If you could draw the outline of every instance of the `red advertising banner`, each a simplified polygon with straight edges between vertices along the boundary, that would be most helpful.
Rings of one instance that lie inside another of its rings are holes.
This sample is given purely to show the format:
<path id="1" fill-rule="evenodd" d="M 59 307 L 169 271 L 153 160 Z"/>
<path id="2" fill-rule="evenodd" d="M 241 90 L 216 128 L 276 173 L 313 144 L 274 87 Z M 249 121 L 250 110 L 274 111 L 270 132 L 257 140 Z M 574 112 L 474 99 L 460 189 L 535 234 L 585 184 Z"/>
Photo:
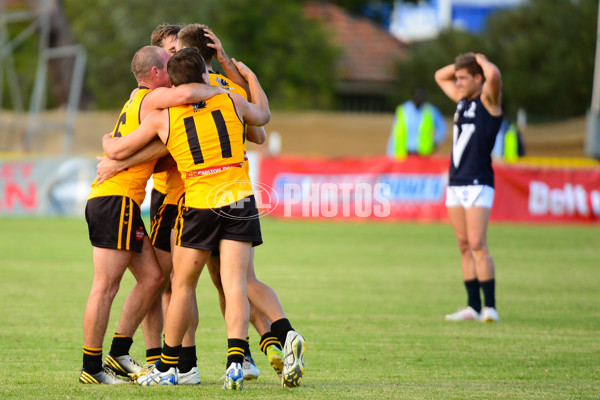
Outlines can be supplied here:
<path id="1" fill-rule="evenodd" d="M 375 219 L 432 221 L 447 220 L 447 212 L 444 204 L 449 162 L 449 157 L 437 157 L 423 158 L 409 156 L 405 161 L 398 161 L 383 157 L 363 158 L 322 158 L 274 157 L 262 158 L 260 165 L 259 179 L 255 187 L 256 196 L 264 214 L 292 218 Z M 586 168 L 531 166 L 504 163 L 494 165 L 496 176 L 495 200 L 491 215 L 491 220 L 513 222 L 598 223 L 600 219 L 600 167 Z"/>
<path id="2" fill-rule="evenodd" d="M 85 158 L 29 158 L 0 160 L 0 216 L 5 215 L 82 215 L 90 189 L 91 184 L 96 174 L 96 160 Z"/>
<path id="3" fill-rule="evenodd" d="M 271 157 L 261 160 L 259 179 L 261 186 L 257 199 L 260 204 L 267 197 L 269 211 L 273 216 L 296 218 L 338 218 L 349 219 L 372 218 L 385 218 L 415 220 L 438 220 L 446 218 L 444 202 L 447 177 L 448 159 L 435 157 L 424 159 L 417 157 L 408 157 L 404 162 L 396 162 L 384 157 L 365 158 L 313 159 L 294 157 Z M 271 193 L 264 193 L 267 186 Z"/>
<path id="4" fill-rule="evenodd" d="M 501 221 L 576 223 L 600 223 L 600 167 L 588 168 L 548 167 L 535 167 L 503 164 L 494 166 L 496 181 L 495 199 L 491 214 L 491 219 Z"/>

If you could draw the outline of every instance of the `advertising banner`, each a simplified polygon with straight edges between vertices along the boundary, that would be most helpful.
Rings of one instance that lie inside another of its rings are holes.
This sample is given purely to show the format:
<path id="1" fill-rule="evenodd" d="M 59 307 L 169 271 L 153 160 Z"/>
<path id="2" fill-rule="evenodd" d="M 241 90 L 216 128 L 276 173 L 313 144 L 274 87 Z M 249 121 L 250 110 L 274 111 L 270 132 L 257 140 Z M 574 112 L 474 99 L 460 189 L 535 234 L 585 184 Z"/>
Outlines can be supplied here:
<path id="1" fill-rule="evenodd" d="M 437 220 L 444 219 L 446 214 L 444 203 L 448 162 L 446 158 L 430 158 L 426 160 L 416 157 L 408 157 L 404 162 L 397 162 L 383 157 L 370 158 L 312 159 L 288 157 L 272 157 L 261 160 L 259 180 L 261 187 L 257 194 L 257 200 L 274 216 L 294 218 L 339 218 L 348 219 L 371 218 L 388 218 L 402 220 Z"/>
<path id="2" fill-rule="evenodd" d="M 502 164 L 494 166 L 496 181 L 496 189 L 494 205 L 491 215 L 492 220 L 525 222 L 594 223 L 600 223 L 600 167 L 590 168 L 545 167 L 537 167 Z"/>
<path id="3" fill-rule="evenodd" d="M 423 158 L 412 156 L 401 162 L 384 157 L 348 158 L 260 157 L 253 153 L 251 173 L 256 200 L 261 209 L 261 214 L 287 218 L 315 218 L 355 220 L 416 221 L 447 221 L 445 198 L 449 161 L 448 157 L 435 157 Z M 491 215 L 491 221 L 529 223 L 600 223 L 600 166 L 577 167 L 495 163 L 495 197 Z M 96 159 L 82 157 L 64 158 L 49 158 L 0 160 L 0 215 L 83 215 L 91 184 L 96 174 Z M 149 195 L 141 208 L 147 212 Z M 147 185 L 148 193 L 153 185 L 151 179 Z"/>
<path id="4" fill-rule="evenodd" d="M 87 198 L 90 191 L 90 186 L 96 174 L 96 160 L 85 158 L 38 158 L 30 159 L 0 160 L 0 215 L 83 215 Z"/>
<path id="5" fill-rule="evenodd" d="M 405 161 L 398 161 L 383 157 L 365 158 L 327 158 L 269 157 L 261 160 L 259 180 L 255 187 L 255 193 L 264 214 L 289 218 L 373 219 L 427 221 L 446 221 L 445 195 L 449 162 L 448 157 L 433 157 L 425 158 L 409 156 Z M 491 220 L 511 222 L 598 223 L 600 219 L 600 167 L 581 168 L 534 166 L 515 164 L 495 163 L 495 197 Z"/>

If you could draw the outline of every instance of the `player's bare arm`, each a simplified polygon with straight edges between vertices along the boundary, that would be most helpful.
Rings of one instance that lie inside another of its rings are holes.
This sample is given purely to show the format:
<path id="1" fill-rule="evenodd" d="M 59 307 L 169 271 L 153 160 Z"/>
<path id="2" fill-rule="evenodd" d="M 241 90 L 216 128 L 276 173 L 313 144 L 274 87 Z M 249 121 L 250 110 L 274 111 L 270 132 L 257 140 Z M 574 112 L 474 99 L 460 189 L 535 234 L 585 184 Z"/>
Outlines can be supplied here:
<path id="1" fill-rule="evenodd" d="M 231 59 L 242 76 L 248 81 L 250 93 L 252 94 L 252 102 L 246 101 L 242 96 L 236 95 L 232 96 L 239 112 L 245 123 L 255 126 L 262 126 L 269 122 L 270 118 L 270 112 L 267 97 L 262 88 L 256 76 L 249 67 L 247 67 L 244 63 Z"/>
<path id="2" fill-rule="evenodd" d="M 223 69 L 229 79 L 243 88 L 248 94 L 250 97 L 248 83 L 240 73 L 226 53 L 219 38 L 210 29 L 204 28 L 205 36 L 212 40 L 213 44 L 207 42 L 207 46 L 215 49 L 215 57 Z"/>
<path id="3" fill-rule="evenodd" d="M 253 143 L 259 144 L 259 145 L 264 143 L 266 139 L 267 135 L 265 130 L 264 127 L 260 126 L 260 127 L 248 125 L 246 127 L 246 136 L 247 140 Z"/>
<path id="4" fill-rule="evenodd" d="M 97 165 L 97 179 L 96 184 L 100 184 L 104 181 L 114 176 L 118 173 L 128 168 L 168 155 L 168 151 L 165 146 L 159 138 L 156 138 L 151 141 L 145 146 L 129 157 L 122 160 L 115 160 L 108 157 L 97 157 L 99 162 Z"/>
<path id="5" fill-rule="evenodd" d="M 436 71 L 435 76 L 435 80 L 438 85 L 442 90 L 449 98 L 455 102 L 457 102 L 460 100 L 460 96 L 454 80 L 455 78 L 455 69 L 454 64 L 450 64 Z"/>
<path id="6" fill-rule="evenodd" d="M 176 162 L 170 154 L 167 154 L 160 158 L 159 158 L 155 166 L 154 171 L 155 173 L 162 172 L 166 171 L 175 166 L 176 166 Z M 159 140 L 160 141 L 162 145 L 162 140 L 161 142 L 158 138 L 153 140 Z"/>
<path id="7" fill-rule="evenodd" d="M 170 88 L 160 87 L 147 94 L 142 104 L 142 109 L 141 118 L 144 119 L 147 114 L 158 109 L 165 109 L 169 107 L 190 103 L 194 103 L 204 101 L 218 94 L 228 93 L 225 90 L 217 86 L 213 86 L 197 83 L 189 83 Z"/>
<path id="8" fill-rule="evenodd" d="M 215 49 L 217 60 L 230 80 L 243 88 L 248 93 L 248 100 L 252 101 L 248 83 L 245 78 L 241 75 L 229 56 L 226 53 L 219 38 L 209 29 L 204 28 L 205 35 L 214 42 L 206 45 Z M 247 125 L 246 136 L 249 141 L 258 144 L 263 144 L 266 139 L 266 132 L 264 128 Z"/>
<path id="9" fill-rule="evenodd" d="M 168 115 L 168 110 L 157 110 L 147 116 L 136 130 L 125 136 L 121 137 L 112 137 L 110 134 L 103 137 L 103 148 L 106 155 L 112 159 L 121 160 L 128 157 L 133 154 L 153 139 L 158 135 L 164 143 L 167 139 L 169 122 Z"/>
<path id="10" fill-rule="evenodd" d="M 482 54 L 476 54 L 476 60 L 483 70 L 485 81 L 482 87 L 482 102 L 483 104 L 491 115 L 498 116 L 502 114 L 501 101 L 501 89 L 502 85 L 501 74 L 498 68 L 492 63 Z"/>

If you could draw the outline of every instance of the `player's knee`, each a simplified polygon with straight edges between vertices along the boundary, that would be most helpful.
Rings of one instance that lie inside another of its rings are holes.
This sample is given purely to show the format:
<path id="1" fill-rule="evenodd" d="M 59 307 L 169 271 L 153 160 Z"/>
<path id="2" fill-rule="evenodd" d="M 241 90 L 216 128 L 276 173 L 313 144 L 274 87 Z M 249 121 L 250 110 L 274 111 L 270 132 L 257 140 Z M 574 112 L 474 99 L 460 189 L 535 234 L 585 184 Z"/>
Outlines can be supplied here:
<path id="1" fill-rule="evenodd" d="M 472 250 L 468 240 L 464 239 L 457 239 L 459 250 L 461 253 L 462 254 L 470 252 Z"/>
<path id="2" fill-rule="evenodd" d="M 469 245 L 471 249 L 475 254 L 483 252 L 487 252 L 487 245 L 486 241 L 482 238 L 475 238 L 477 239 L 472 239 L 469 241 Z"/>
<path id="3" fill-rule="evenodd" d="M 161 270 L 156 270 L 144 275 L 144 279 L 147 284 L 157 288 L 159 289 L 163 287 L 163 283 L 165 282 L 165 278 Z"/>
<path id="4" fill-rule="evenodd" d="M 485 258 L 490 256 L 489 251 L 486 245 L 484 244 L 478 248 L 473 250 L 473 254 L 475 259 L 477 260 L 481 260 Z"/>
<path id="5" fill-rule="evenodd" d="M 120 287 L 119 282 L 109 281 L 103 281 L 99 282 L 95 282 L 94 285 L 93 290 L 102 296 L 112 301 L 118 292 Z"/>
<path id="6" fill-rule="evenodd" d="M 222 282 L 220 278 L 220 275 L 218 274 L 212 275 L 211 273 L 211 279 L 215 287 L 221 296 L 222 295 L 224 294 L 223 289 Z"/>

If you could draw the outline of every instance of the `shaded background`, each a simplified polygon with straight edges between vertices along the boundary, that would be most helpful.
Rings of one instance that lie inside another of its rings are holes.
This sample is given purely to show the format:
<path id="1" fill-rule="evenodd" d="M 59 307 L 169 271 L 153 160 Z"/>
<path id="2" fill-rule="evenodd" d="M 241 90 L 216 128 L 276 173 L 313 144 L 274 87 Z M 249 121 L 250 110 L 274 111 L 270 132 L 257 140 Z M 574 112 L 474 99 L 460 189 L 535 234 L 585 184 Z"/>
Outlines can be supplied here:
<path id="1" fill-rule="evenodd" d="M 31 23 L 44 9 L 51 13 L 47 47 L 51 49 L 58 46 L 80 45 L 87 55 L 83 85 L 77 107 L 80 111 L 73 122 L 72 153 L 97 153 L 100 149 L 100 137 L 112 129 L 119 109 L 135 83 L 130 71 L 130 61 L 135 51 L 149 42 L 150 33 L 160 23 L 184 24 L 198 22 L 208 24 L 221 39 L 228 54 L 247 63 L 257 74 L 270 100 L 273 116 L 266 132 L 278 131 L 282 136 L 283 153 L 342 155 L 366 155 L 383 154 L 392 123 L 394 106 L 408 98 L 415 84 L 428 89 L 429 98 L 449 118 L 455 107 L 434 84 L 433 75 L 436 69 L 453 61 L 455 55 L 468 51 L 482 52 L 498 65 L 503 75 L 503 95 L 508 117 L 514 121 L 519 108 L 527 114 L 527 125 L 522 128 L 528 155 L 584 157 L 585 115 L 591 104 L 598 2 L 594 0 L 486 0 L 475 2 L 434 0 L 426 1 L 339 1 L 335 2 L 256 0 L 157 1 L 150 5 L 142 0 L 99 0 L 92 3 L 75 0 L 6 0 L 3 18 L 25 12 L 33 13 L 31 18 L 3 20 L 2 95 L 0 121 L 0 151 L 62 151 L 62 136 L 73 76 L 74 57 L 48 60 L 48 79 L 43 91 L 42 112 L 37 129 L 44 131 L 28 146 L 25 139 L 27 128 L 25 114 L 34 102 L 34 82 L 39 64 L 43 27 Z M 428 18 L 414 22 L 412 27 L 435 28 L 429 36 L 401 33 L 405 23 L 398 15 L 428 15 L 421 10 L 439 5 L 470 3 L 481 5 L 470 15 L 461 16 L 458 8 L 453 9 L 453 20 L 448 24 Z M 30 28 L 32 34 L 12 47 L 9 59 L 6 45 L 14 42 Z M 450 144 L 447 139 L 437 153 L 450 154 Z M 9 60 L 14 66 L 15 75 L 10 75 Z M 21 96 L 14 96 L 16 80 Z"/>

